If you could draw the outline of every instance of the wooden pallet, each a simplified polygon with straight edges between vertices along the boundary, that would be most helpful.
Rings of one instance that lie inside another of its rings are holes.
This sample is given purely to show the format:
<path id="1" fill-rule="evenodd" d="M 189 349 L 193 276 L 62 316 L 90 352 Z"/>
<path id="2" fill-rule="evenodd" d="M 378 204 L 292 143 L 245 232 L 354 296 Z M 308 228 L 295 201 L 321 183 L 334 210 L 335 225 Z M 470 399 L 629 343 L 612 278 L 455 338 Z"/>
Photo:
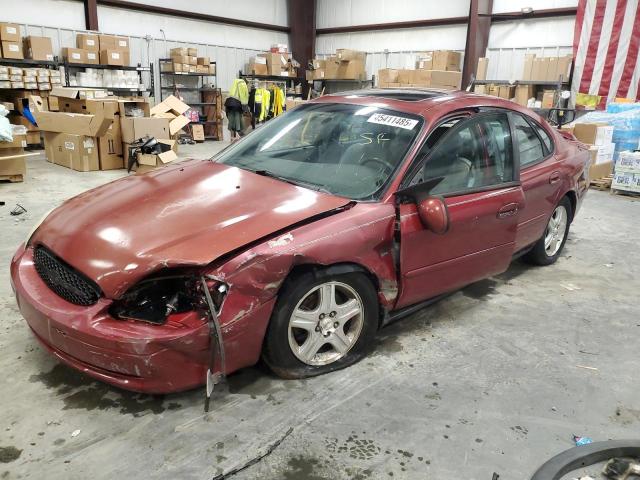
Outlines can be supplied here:
<path id="1" fill-rule="evenodd" d="M 11 183 L 18 182 L 23 182 L 23 175 L 21 174 L 18 174 L 14 175 L 0 175 L 0 182 L 4 181 L 13 182 Z"/>
<path id="2" fill-rule="evenodd" d="M 627 196 L 636 198 L 640 197 L 640 192 L 631 191 L 616 189 L 612 188 L 611 190 L 611 194 Z"/>
<path id="3" fill-rule="evenodd" d="M 610 190 L 613 179 L 613 175 L 609 175 L 609 176 L 597 179 L 592 179 L 590 182 L 590 188 L 601 191 L 605 191 Z"/>

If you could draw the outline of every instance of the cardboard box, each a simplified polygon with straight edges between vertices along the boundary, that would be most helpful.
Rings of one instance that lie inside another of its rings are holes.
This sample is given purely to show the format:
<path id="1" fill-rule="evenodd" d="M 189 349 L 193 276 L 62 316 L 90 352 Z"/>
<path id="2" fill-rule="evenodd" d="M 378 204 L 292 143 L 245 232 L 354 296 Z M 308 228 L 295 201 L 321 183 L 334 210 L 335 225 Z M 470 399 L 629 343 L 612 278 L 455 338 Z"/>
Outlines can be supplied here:
<path id="1" fill-rule="evenodd" d="M 542 94 L 542 108 L 553 108 L 555 100 L 555 93 L 557 93 L 553 90 L 544 90 Z"/>
<path id="2" fill-rule="evenodd" d="M 116 36 L 112 35 L 104 35 L 100 34 L 102 35 L 98 35 L 99 41 L 99 51 L 106 50 L 129 50 L 129 42 L 127 37 Z"/>
<path id="3" fill-rule="evenodd" d="M 287 71 L 288 59 L 285 54 L 268 52 L 270 53 L 259 54 L 259 56 L 266 58 L 267 69 L 268 75 L 280 75 L 282 71 Z"/>
<path id="4" fill-rule="evenodd" d="M 476 77 L 477 80 L 486 80 L 487 78 L 488 62 L 489 59 L 485 57 L 482 57 L 478 59 L 478 63 Z"/>
<path id="5" fill-rule="evenodd" d="M 249 70 L 251 74 L 258 75 L 268 75 L 268 69 L 266 61 L 266 58 L 262 57 L 255 57 L 250 60 L 249 66 Z"/>
<path id="6" fill-rule="evenodd" d="M 26 137 L 25 135 L 14 135 L 14 142 L 0 142 L 0 177 L 12 177 L 11 181 L 23 181 L 26 174 L 26 167 L 25 158 L 29 155 L 24 153 L 24 148 L 27 144 Z"/>
<path id="7" fill-rule="evenodd" d="M 526 54 L 524 59 L 524 63 L 523 72 L 520 80 L 531 81 L 533 78 L 533 67 L 536 56 L 535 54 Z"/>
<path id="8" fill-rule="evenodd" d="M 338 79 L 349 79 L 364 80 L 366 76 L 364 61 L 360 60 L 352 60 L 348 61 L 343 61 L 338 64 L 337 69 L 337 75 L 336 73 Z"/>
<path id="9" fill-rule="evenodd" d="M 147 99 L 141 98 L 132 98 L 130 99 L 118 99 L 118 107 L 120 117 L 150 117 L 150 105 Z"/>
<path id="10" fill-rule="evenodd" d="M 619 154 L 618 160 L 616 163 L 616 172 L 621 171 L 632 171 L 636 173 L 640 173 L 640 152 L 624 151 Z"/>
<path id="11" fill-rule="evenodd" d="M 2 41 L 2 57 L 8 59 L 24 59 L 23 48 L 21 42 L 6 41 Z"/>
<path id="12" fill-rule="evenodd" d="M 28 131 L 26 135 L 26 141 L 28 145 L 38 145 L 41 143 L 41 139 L 40 130 L 35 130 L 33 131 Z"/>
<path id="13" fill-rule="evenodd" d="M 200 142 L 204 142 L 205 138 L 204 133 L 204 126 L 201 124 L 193 124 L 192 127 L 192 139 L 195 141 Z"/>
<path id="14" fill-rule="evenodd" d="M 366 58 L 366 53 L 362 51 L 353 50 L 349 49 L 336 49 L 336 56 L 339 62 L 355 61 L 360 61 L 365 62 Z"/>
<path id="15" fill-rule="evenodd" d="M 509 85 L 500 85 L 499 87 L 499 91 L 498 96 L 501 98 L 509 100 L 514 97 L 515 93 L 515 86 Z"/>
<path id="16" fill-rule="evenodd" d="M 113 122 L 105 134 L 96 138 L 98 146 L 99 166 L 100 170 L 107 170 L 120 169 L 124 168 L 124 161 L 122 148 L 123 144 L 122 141 L 120 117 L 116 115 Z"/>
<path id="17" fill-rule="evenodd" d="M 411 83 L 411 79 L 413 70 L 404 69 L 401 69 L 397 70 L 398 75 L 397 76 L 397 82 L 404 85 Z"/>
<path id="18" fill-rule="evenodd" d="M 574 126 L 573 133 L 577 140 L 589 145 L 600 145 L 611 144 L 613 132 L 614 127 L 604 123 L 576 123 Z"/>
<path id="19" fill-rule="evenodd" d="M 21 36 L 20 25 L 13 23 L 8 23 L 4 22 L 0 24 L 0 40 L 4 42 L 4 41 L 15 42 L 21 42 Z"/>
<path id="20" fill-rule="evenodd" d="M 193 47 L 188 47 L 187 50 L 187 55 L 194 57 L 197 57 L 197 48 Z"/>
<path id="21" fill-rule="evenodd" d="M 573 57 L 570 55 L 566 55 L 566 56 L 554 58 L 550 61 L 549 69 L 547 74 L 548 80 L 557 81 L 561 79 L 565 82 L 569 79 L 571 72 Z"/>
<path id="22" fill-rule="evenodd" d="M 588 176 L 589 174 L 589 179 L 597 179 L 606 177 L 613 172 L 613 161 L 599 164 L 592 163 L 589 169 Z"/>
<path id="23" fill-rule="evenodd" d="M 162 167 L 177 159 L 176 153 L 174 149 L 175 141 L 168 139 L 157 139 L 159 143 L 163 146 L 163 152 L 155 155 L 145 154 L 138 154 L 138 166 L 135 173 L 140 174 L 145 173 L 159 167 Z"/>
<path id="24" fill-rule="evenodd" d="M 532 71 L 531 78 L 532 81 L 543 81 L 547 80 L 548 71 L 550 62 L 550 58 L 535 58 L 533 61 Z"/>
<path id="25" fill-rule="evenodd" d="M 323 69 L 317 69 L 313 70 L 307 70 L 306 73 L 306 80 L 310 82 L 316 80 L 321 80 L 325 78 L 325 70 Z"/>
<path id="26" fill-rule="evenodd" d="M 486 85 L 474 85 L 474 92 L 478 94 L 486 94 L 487 88 L 486 90 Z"/>
<path id="27" fill-rule="evenodd" d="M 314 59 L 311 62 L 314 70 L 315 69 L 324 69 L 326 66 L 326 60 L 322 59 Z"/>
<path id="28" fill-rule="evenodd" d="M 77 101 L 70 99 L 59 99 L 59 112 L 39 110 L 35 112 L 35 118 L 41 130 L 48 132 L 74 134 L 91 137 L 101 136 L 105 134 L 113 122 L 118 107 L 116 101 L 86 100 Z M 87 113 L 74 113 L 69 110 L 82 111 Z"/>
<path id="29" fill-rule="evenodd" d="M 534 86 L 530 85 L 517 85 L 515 89 L 515 102 L 522 106 L 526 107 L 530 98 L 535 98 L 535 90 Z"/>
<path id="30" fill-rule="evenodd" d="M 170 55 L 171 57 L 176 56 L 185 56 L 189 55 L 188 50 L 188 48 L 182 47 L 177 47 L 175 48 L 171 48 L 170 51 Z"/>
<path id="31" fill-rule="evenodd" d="M 26 54 L 26 58 L 45 61 L 53 61 L 54 59 L 52 43 L 50 37 L 29 36 L 24 38 L 24 50 Z"/>
<path id="32" fill-rule="evenodd" d="M 86 51 L 86 56 L 85 63 L 88 64 L 99 64 L 100 62 L 99 52 L 91 51 Z"/>
<path id="33" fill-rule="evenodd" d="M 77 48 L 92 52 L 99 53 L 100 49 L 99 40 L 99 36 L 95 34 L 90 34 L 78 33 L 76 36 L 76 44 Z"/>
<path id="34" fill-rule="evenodd" d="M 197 58 L 198 57 L 189 55 L 188 58 L 188 63 L 191 65 L 197 65 Z"/>
<path id="35" fill-rule="evenodd" d="M 172 55 L 171 58 L 172 62 L 175 63 L 184 64 L 188 65 L 189 63 L 189 57 L 185 55 Z"/>
<path id="36" fill-rule="evenodd" d="M 378 72 L 378 79 L 379 83 L 399 83 L 398 76 L 399 73 L 397 69 L 379 69 Z"/>
<path id="37" fill-rule="evenodd" d="M 26 135 L 21 135 L 17 134 L 13 136 L 13 141 L 11 142 L 4 141 L 0 141 L 0 153 L 4 153 L 7 149 L 11 149 L 24 148 L 27 146 L 26 139 Z"/>
<path id="38" fill-rule="evenodd" d="M 447 50 L 440 50 L 434 52 L 433 57 L 433 70 L 440 71 L 460 71 L 461 58 L 461 54 L 458 52 Z"/>
<path id="39" fill-rule="evenodd" d="M 62 53 L 63 57 L 66 58 L 68 63 L 76 63 L 80 64 L 82 63 L 86 63 L 86 51 L 81 49 L 75 48 L 63 48 Z"/>
<path id="40" fill-rule="evenodd" d="M 437 70 L 409 70 L 409 85 L 418 86 L 424 86 L 436 88 L 451 89 L 456 89 L 460 88 L 461 76 L 462 76 L 461 72 Z"/>
<path id="41" fill-rule="evenodd" d="M 99 155 L 96 143 L 94 137 L 68 133 L 63 133 L 44 131 L 45 149 L 47 158 L 50 162 L 78 171 L 92 171 L 99 170 Z"/>
<path id="42" fill-rule="evenodd" d="M 210 63 L 210 58 L 208 57 L 197 57 L 197 65 L 203 65 L 208 66 Z"/>
<path id="43" fill-rule="evenodd" d="M 125 66 L 125 59 L 122 51 L 113 49 L 109 49 L 105 50 L 100 50 L 100 64 L 106 65 Z"/>
<path id="44" fill-rule="evenodd" d="M 428 51 L 424 52 L 419 52 L 417 55 L 416 65 L 416 69 L 420 69 L 433 70 L 433 51 Z"/>
<path id="45" fill-rule="evenodd" d="M 125 117 L 120 117 L 121 126 L 122 140 L 125 144 L 129 144 L 143 137 L 155 137 L 156 139 L 165 138 L 170 138 L 170 119 L 166 118 Z"/>

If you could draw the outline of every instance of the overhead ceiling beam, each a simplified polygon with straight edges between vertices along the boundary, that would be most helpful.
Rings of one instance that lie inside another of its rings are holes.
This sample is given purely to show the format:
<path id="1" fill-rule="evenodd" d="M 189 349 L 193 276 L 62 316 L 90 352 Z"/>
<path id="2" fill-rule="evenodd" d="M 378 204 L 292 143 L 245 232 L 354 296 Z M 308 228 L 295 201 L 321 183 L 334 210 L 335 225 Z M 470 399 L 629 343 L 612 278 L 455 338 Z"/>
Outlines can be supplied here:
<path id="1" fill-rule="evenodd" d="M 320 28 L 316 29 L 316 34 L 321 35 L 341 33 L 348 33 L 365 31 L 382 30 L 407 29 L 412 28 L 429 27 L 455 25 L 463 25 L 467 23 L 467 16 L 463 17 L 452 17 L 437 19 L 418 20 L 387 23 L 369 24 L 349 26 L 339 27 Z"/>
<path id="2" fill-rule="evenodd" d="M 172 16 L 173 17 L 216 23 L 267 30 L 288 33 L 290 32 L 290 28 L 286 26 L 267 24 L 239 19 L 210 15 L 201 13 L 188 11 L 132 2 L 124 0 L 84 0 L 85 2 L 90 1 L 97 2 L 98 5 L 124 9 L 148 13 Z"/>
<path id="3" fill-rule="evenodd" d="M 88 30 L 99 31 L 97 8 L 96 0 L 83 0 L 85 17 L 85 28 Z"/>
<path id="4" fill-rule="evenodd" d="M 488 43 L 492 17 L 493 0 L 470 0 L 470 8 L 468 20 L 464 60 L 463 59 L 462 88 L 466 88 L 472 76 L 477 69 L 478 59 L 485 56 Z"/>
<path id="5" fill-rule="evenodd" d="M 459 25 L 467 25 L 469 19 L 466 15 L 462 17 L 453 17 L 386 23 L 355 25 L 351 26 L 320 28 L 316 28 L 316 34 L 321 35 L 360 32 L 382 30 L 391 30 L 442 26 Z M 492 22 L 534 19 L 535 18 L 550 18 L 568 16 L 575 16 L 577 12 L 577 7 L 565 7 L 558 8 L 535 10 L 530 13 L 524 13 L 520 11 L 495 14 L 488 12 L 482 16 L 490 16 Z"/>

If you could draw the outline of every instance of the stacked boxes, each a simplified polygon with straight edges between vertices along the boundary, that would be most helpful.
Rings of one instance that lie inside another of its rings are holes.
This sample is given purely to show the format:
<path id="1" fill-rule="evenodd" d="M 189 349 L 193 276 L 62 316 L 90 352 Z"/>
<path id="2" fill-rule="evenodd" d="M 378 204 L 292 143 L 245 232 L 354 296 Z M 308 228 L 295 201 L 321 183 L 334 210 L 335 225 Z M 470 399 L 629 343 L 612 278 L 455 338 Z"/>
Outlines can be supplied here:
<path id="1" fill-rule="evenodd" d="M 573 57 L 570 55 L 559 57 L 538 57 L 534 54 L 527 54 L 525 57 L 524 66 L 521 80 L 530 81 L 550 81 L 554 82 L 560 80 L 567 81 L 570 75 L 571 68 Z"/>
<path id="2" fill-rule="evenodd" d="M 640 151 L 630 152 L 632 151 L 624 151 L 619 154 L 618 160 L 615 166 L 615 171 L 611 187 L 614 189 L 619 190 L 640 193 Z"/>
<path id="3" fill-rule="evenodd" d="M 76 48 L 67 47 L 62 50 L 63 57 L 66 58 L 68 63 L 83 64 L 99 64 L 119 66 L 129 66 L 130 62 L 130 56 L 129 41 L 127 37 L 108 35 L 86 34 L 80 33 L 76 35 Z"/>
<path id="4" fill-rule="evenodd" d="M 29 59 L 44 61 L 53 61 L 54 59 L 52 43 L 50 37 L 26 36 L 23 43 L 25 57 Z"/>
<path id="5" fill-rule="evenodd" d="M 573 128 L 573 135 L 581 142 L 589 146 L 591 157 L 591 161 L 589 171 L 589 178 L 592 179 L 602 178 L 608 176 L 613 171 L 613 158 L 615 145 L 612 141 L 614 127 L 603 122 L 599 123 L 576 123 Z"/>
<path id="6" fill-rule="evenodd" d="M 0 41 L 2 45 L 2 57 L 8 59 L 24 59 L 22 39 L 19 25 L 11 23 L 0 23 Z"/>
<path id="7" fill-rule="evenodd" d="M 27 156 L 23 150 L 27 145 L 26 135 L 13 133 L 13 142 L 8 142 L 0 141 L 0 179 L 4 180 L 19 181 L 23 181 L 26 173 L 25 157 Z"/>
<path id="8" fill-rule="evenodd" d="M 127 37 L 100 34 L 98 36 L 100 53 L 99 58 L 100 64 L 120 66 L 129 66 L 130 62 L 130 56 L 129 41 Z"/>
<path id="9" fill-rule="evenodd" d="M 215 64 L 211 64 L 210 57 L 198 57 L 197 49 L 192 47 L 178 47 L 170 50 L 171 64 L 163 64 L 162 68 L 167 72 L 180 73 L 184 74 L 189 73 L 195 73 L 212 75 L 216 75 Z"/>
<path id="10" fill-rule="evenodd" d="M 314 59 L 312 62 L 313 69 L 306 72 L 306 77 L 308 81 L 327 79 L 352 80 L 362 80 L 366 79 L 365 63 L 366 61 L 366 52 L 347 49 L 337 49 L 335 55 L 331 56 L 326 59 Z"/>
<path id="11" fill-rule="evenodd" d="M 459 89 L 462 75 L 460 71 L 461 53 L 447 50 L 433 51 L 420 52 L 417 57 L 415 69 L 384 69 L 378 71 L 378 86 L 383 88 L 387 87 L 429 87 L 447 89 Z"/>

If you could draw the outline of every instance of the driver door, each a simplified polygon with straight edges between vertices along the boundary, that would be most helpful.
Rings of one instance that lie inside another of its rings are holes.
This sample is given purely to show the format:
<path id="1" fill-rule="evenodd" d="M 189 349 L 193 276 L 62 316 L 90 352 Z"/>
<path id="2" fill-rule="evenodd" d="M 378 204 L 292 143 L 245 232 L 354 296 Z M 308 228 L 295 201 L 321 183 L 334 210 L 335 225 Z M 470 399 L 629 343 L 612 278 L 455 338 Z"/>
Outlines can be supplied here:
<path id="1" fill-rule="evenodd" d="M 519 173 L 513 150 L 509 120 L 506 113 L 489 112 L 468 117 L 449 128 L 431 149 L 429 138 L 416 158 L 423 158 L 411 170 L 403 186 L 415 189 L 433 182 L 434 177 L 443 179 L 425 195 L 442 196 L 448 210 L 449 228 L 445 234 L 434 234 L 422 224 L 414 201 L 400 203 L 400 239 L 401 291 L 396 308 L 402 308 L 453 290 L 506 270 L 514 253 L 519 211 L 524 207 L 524 195 L 518 179 Z"/>

